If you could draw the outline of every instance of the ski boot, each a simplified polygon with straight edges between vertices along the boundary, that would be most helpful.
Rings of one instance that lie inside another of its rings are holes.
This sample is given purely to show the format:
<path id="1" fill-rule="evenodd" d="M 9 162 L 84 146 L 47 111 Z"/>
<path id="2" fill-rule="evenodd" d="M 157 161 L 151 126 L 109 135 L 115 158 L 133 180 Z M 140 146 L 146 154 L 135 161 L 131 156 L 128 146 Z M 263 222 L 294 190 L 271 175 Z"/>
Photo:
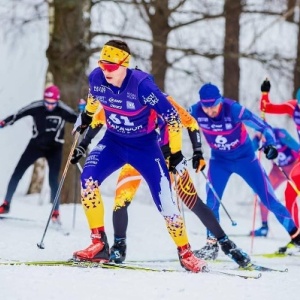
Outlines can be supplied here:
<path id="1" fill-rule="evenodd" d="M 189 244 L 186 245 L 181 247 L 178 247 L 178 254 L 181 266 L 188 271 L 190 271 L 194 273 L 202 272 L 206 272 L 208 270 L 207 267 L 207 263 L 203 260 L 199 258 L 196 257 L 192 251 Z"/>
<path id="2" fill-rule="evenodd" d="M 6 201 L 4 201 L 2 205 L 0 207 L 0 214 L 5 214 L 9 212 L 10 208 L 10 204 Z"/>
<path id="3" fill-rule="evenodd" d="M 250 236 L 261 237 L 267 237 L 268 233 L 269 230 L 268 225 L 267 223 L 263 223 L 261 227 L 255 230 L 250 232 Z"/>
<path id="4" fill-rule="evenodd" d="M 52 213 L 51 220 L 54 225 L 62 225 L 61 222 L 60 217 L 59 210 L 54 210 Z"/>
<path id="5" fill-rule="evenodd" d="M 279 254 L 293 255 L 294 254 L 300 254 L 300 233 L 290 241 L 286 246 L 282 247 L 280 247 L 276 253 Z"/>
<path id="6" fill-rule="evenodd" d="M 110 261 L 113 262 L 117 263 L 121 263 L 125 260 L 126 256 L 126 238 L 115 238 L 114 243 L 110 250 Z"/>
<path id="7" fill-rule="evenodd" d="M 276 253 L 277 254 L 282 254 L 291 255 L 296 252 L 299 252 L 300 250 L 300 249 L 296 249 L 298 248 L 293 241 L 290 241 L 286 246 L 280 247 Z"/>
<path id="8" fill-rule="evenodd" d="M 218 257 L 219 247 L 217 243 L 217 239 L 216 239 L 212 237 L 208 237 L 207 240 L 207 242 L 205 246 L 198 250 L 193 251 L 196 257 L 206 260 L 214 260 Z"/>
<path id="9" fill-rule="evenodd" d="M 84 261 L 99 262 L 103 263 L 105 262 L 109 262 L 109 247 L 106 235 L 104 231 L 100 231 L 97 227 L 96 229 L 92 229 L 91 238 L 92 240 L 92 244 L 85 249 L 77 251 L 73 253 L 73 259 L 77 261 Z"/>
<path id="10" fill-rule="evenodd" d="M 248 254 L 244 252 L 239 248 L 237 248 L 236 244 L 230 240 L 227 236 L 226 236 L 221 239 L 218 240 L 219 243 L 223 252 L 233 260 L 241 267 L 245 267 L 251 265 L 251 260 Z"/>

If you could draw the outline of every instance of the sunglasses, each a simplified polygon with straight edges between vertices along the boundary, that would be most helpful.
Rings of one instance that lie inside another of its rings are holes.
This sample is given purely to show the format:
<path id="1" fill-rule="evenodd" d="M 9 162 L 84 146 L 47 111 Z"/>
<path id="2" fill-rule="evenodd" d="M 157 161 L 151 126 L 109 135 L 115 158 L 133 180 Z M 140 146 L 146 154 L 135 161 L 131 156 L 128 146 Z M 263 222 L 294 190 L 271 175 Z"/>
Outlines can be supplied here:
<path id="1" fill-rule="evenodd" d="M 119 68 L 124 62 L 128 57 L 130 55 L 128 54 L 125 58 L 118 63 L 113 63 L 102 61 L 98 61 L 99 67 L 104 71 L 113 72 L 119 69 Z"/>

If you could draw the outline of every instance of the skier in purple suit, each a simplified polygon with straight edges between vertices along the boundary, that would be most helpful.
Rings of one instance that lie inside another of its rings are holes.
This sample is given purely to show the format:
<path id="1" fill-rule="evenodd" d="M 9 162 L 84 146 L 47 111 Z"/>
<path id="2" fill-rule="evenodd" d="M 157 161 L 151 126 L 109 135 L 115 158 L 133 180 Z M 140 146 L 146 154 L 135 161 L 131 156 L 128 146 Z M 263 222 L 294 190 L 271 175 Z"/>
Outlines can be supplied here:
<path id="1" fill-rule="evenodd" d="M 276 158 L 278 154 L 275 146 L 276 142 L 272 129 L 267 123 L 234 100 L 222 97 L 217 86 L 209 83 L 202 86 L 199 92 L 200 100 L 190 108 L 191 115 L 196 119 L 211 150 L 211 157 L 209 162 L 208 177 L 220 200 L 231 174 L 237 174 L 242 177 L 260 198 L 262 202 L 276 217 L 289 234 L 293 243 L 300 247 L 300 231 L 296 226 L 288 210 L 279 201 L 276 196 L 265 171 L 256 156 L 253 148 L 252 143 L 245 126 L 246 125 L 263 134 L 266 140 L 263 149 L 267 159 L 271 160 Z M 218 245 L 214 236 L 208 231 L 207 244 L 201 249 L 197 251 L 198 257 L 209 259 L 214 256 L 218 249 Z M 207 187 L 207 204 L 213 211 L 218 220 L 220 203 L 208 185 Z"/>
<path id="2" fill-rule="evenodd" d="M 184 222 L 172 195 L 168 168 L 158 143 L 158 136 L 155 130 L 158 114 L 162 116 L 169 126 L 170 144 L 171 153 L 170 158 L 170 170 L 180 174 L 186 171 L 186 161 L 181 152 L 181 146 L 182 140 L 180 119 L 176 110 L 170 103 L 156 85 L 149 78 L 149 74 L 138 70 L 129 70 L 130 50 L 125 42 L 117 40 L 111 40 L 104 45 L 100 54 L 99 67 L 93 70 L 89 77 L 90 93 L 85 110 L 78 119 L 74 129 L 82 133 L 91 122 L 95 112 L 102 107 L 105 114 L 105 121 L 107 129 L 102 139 L 89 155 L 85 163 L 81 178 L 81 200 L 91 231 L 92 244 L 85 249 L 77 251 L 73 254 L 77 260 L 100 261 L 109 261 L 109 247 L 105 231 L 104 220 L 104 205 L 99 189 L 102 182 L 112 173 L 128 163 L 138 170 L 147 182 L 157 208 L 165 219 L 167 230 L 177 247 L 180 263 L 186 269 L 192 272 L 204 271 L 207 265 L 205 261 L 196 257 L 193 253 L 189 244 Z"/>

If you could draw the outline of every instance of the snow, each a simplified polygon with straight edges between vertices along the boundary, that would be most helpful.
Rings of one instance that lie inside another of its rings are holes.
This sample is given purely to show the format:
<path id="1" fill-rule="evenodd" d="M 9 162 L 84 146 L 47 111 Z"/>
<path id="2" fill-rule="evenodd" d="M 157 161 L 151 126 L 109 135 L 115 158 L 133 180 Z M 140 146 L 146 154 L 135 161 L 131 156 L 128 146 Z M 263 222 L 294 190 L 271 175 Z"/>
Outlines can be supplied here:
<path id="1" fill-rule="evenodd" d="M 226 189 L 223 202 L 229 212 L 238 225 L 234 228 L 222 210 L 221 224 L 237 245 L 252 254 L 252 261 L 280 269 L 289 268 L 288 273 L 263 273 L 262 278 L 255 280 L 251 280 L 208 274 L 191 274 L 186 272 L 164 273 L 122 270 L 113 270 L 54 267 L 10 266 L 0 264 L 0 300 L 55 299 L 90 299 L 228 299 L 233 300 L 254 299 L 291 300 L 299 298 L 299 258 L 268 259 L 255 256 L 255 254 L 271 252 L 290 241 L 288 235 L 272 215 L 270 217 L 270 234 L 268 238 L 256 238 L 252 244 L 251 238 L 233 235 L 246 234 L 252 229 L 253 201 L 254 197 L 249 188 L 241 179 L 233 176 Z M 40 242 L 51 210 L 47 185 L 43 189 L 42 198 L 38 195 L 25 196 L 28 186 L 32 169 L 29 169 L 22 179 L 14 196 L 8 217 L 24 219 L 0 219 L 0 262 L 42 260 L 65 260 L 71 257 L 74 251 L 85 248 L 90 242 L 88 226 L 80 204 L 61 205 L 61 211 L 63 226 L 71 235 L 66 236 L 50 227 L 46 233 L 44 251 L 35 246 Z M 44 76 L 47 66 L 45 54 L 49 37 L 40 33 L 47 27 L 46 21 L 33 30 L 34 23 L 22 29 L 31 35 L 20 36 L 13 32 L 4 32 L 0 30 L 0 97 L 1 101 L 0 120 L 32 101 L 40 98 L 43 90 Z M 160 260 L 175 260 L 174 262 L 144 263 L 150 267 L 158 267 L 182 270 L 178 262 L 176 248 L 167 233 L 163 220 L 152 202 L 148 188 L 143 184 L 129 210 L 128 246 L 127 261 Z M 31 118 L 24 118 L 12 126 L 0 130 L 0 199 L 4 198 L 8 181 L 21 154 L 24 150 L 31 136 Z M 114 174 L 104 182 L 102 190 L 106 211 L 106 231 L 111 246 L 113 239 L 112 216 L 112 207 L 117 174 Z M 184 212 L 189 238 L 193 249 L 198 249 L 205 244 L 205 229 L 198 219 L 186 208 Z M 209 263 L 210 269 L 227 270 L 234 273 L 237 265 L 229 260 L 225 263 Z M 201 197 L 205 200 L 205 186 L 203 177 L 194 174 L 190 171 Z M 260 223 L 258 209 L 256 215 L 256 228 Z M 227 259 L 221 251 L 219 258 Z M 185 149 L 186 156 L 190 158 L 189 150 Z M 282 198 L 282 188 L 277 192 Z"/>
<path id="2" fill-rule="evenodd" d="M 139 271 L 72 268 L 60 266 L 53 267 L 11 266 L 0 265 L 1 300 L 16 299 L 121 299 L 232 299 L 298 299 L 299 271 L 300 257 L 275 259 L 261 258 L 253 255 L 252 260 L 263 265 L 281 269 L 288 268 L 288 273 L 263 273 L 259 280 L 236 278 L 211 274 L 193 274 L 185 272 L 173 273 L 163 273 Z M 72 204 L 62 205 L 61 212 L 64 229 L 70 232 L 69 237 L 55 230 L 51 223 L 44 240 L 45 250 L 40 249 L 35 245 L 40 242 L 52 207 L 47 201 L 41 204 L 38 195 L 15 197 L 11 211 L 7 217 L 24 219 L 25 220 L 7 219 L 0 219 L 0 261 L 66 260 L 72 256 L 73 251 L 85 248 L 90 243 L 88 226 L 81 206 Z M 181 270 L 176 254 L 176 249 L 165 228 L 163 219 L 157 211 L 154 205 L 145 204 L 141 201 L 143 196 L 139 194 L 129 208 L 128 249 L 127 261 L 160 260 L 174 260 L 173 262 L 143 263 L 147 266 L 169 268 Z M 235 211 L 230 202 L 225 202 L 238 225 L 234 228 L 223 212 L 221 218 L 223 226 L 235 242 L 246 251 L 251 252 L 251 237 L 234 237 L 234 234 L 248 233 L 251 228 L 251 215 L 253 207 L 239 206 L 239 211 Z M 269 238 L 255 238 L 253 248 L 253 254 L 270 252 L 285 244 L 288 240 L 277 221 L 271 215 L 270 222 L 271 232 Z M 198 219 L 186 208 L 184 213 L 190 241 L 195 250 L 205 244 L 205 229 Z M 113 237 L 112 220 L 112 198 L 105 195 L 106 219 L 106 230 L 111 246 Z M 228 258 L 228 262 L 209 263 L 210 269 L 225 270 L 235 273 L 237 265 Z M 218 258 L 227 260 L 226 256 L 221 251 Z M 75 228 L 72 227 L 75 219 Z"/>

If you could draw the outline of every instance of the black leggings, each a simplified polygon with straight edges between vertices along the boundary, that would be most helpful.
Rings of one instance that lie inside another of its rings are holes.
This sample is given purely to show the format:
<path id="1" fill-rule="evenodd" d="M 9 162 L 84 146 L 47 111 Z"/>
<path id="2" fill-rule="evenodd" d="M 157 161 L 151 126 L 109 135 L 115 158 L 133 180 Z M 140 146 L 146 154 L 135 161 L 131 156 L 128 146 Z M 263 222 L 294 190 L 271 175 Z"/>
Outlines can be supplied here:
<path id="1" fill-rule="evenodd" d="M 186 172 L 183 176 L 177 180 L 176 185 L 177 194 L 183 202 L 200 220 L 207 229 L 212 232 L 214 236 L 218 239 L 222 238 L 226 235 L 221 226 L 214 215 L 212 211 L 200 198 L 197 193 L 193 183 L 188 172 Z M 128 224 L 128 214 L 127 209 L 130 203 L 131 202 L 126 202 L 125 206 L 121 207 L 113 211 L 113 218 L 114 234 L 116 238 L 125 238 Z"/>
<path id="2" fill-rule="evenodd" d="M 9 182 L 6 194 L 5 199 L 8 203 L 11 203 L 13 195 L 16 189 L 19 182 L 30 165 L 31 166 L 38 158 L 45 157 L 48 163 L 49 169 L 49 183 L 51 191 L 51 201 L 53 201 L 55 197 L 56 193 L 58 189 L 58 180 L 61 162 L 62 154 L 62 144 L 55 143 L 57 144 L 52 147 L 47 147 L 43 148 L 34 141 L 31 140 L 26 148 L 19 161 L 15 169 Z M 58 209 L 60 201 L 58 199 L 55 209 L 56 210 Z"/>

